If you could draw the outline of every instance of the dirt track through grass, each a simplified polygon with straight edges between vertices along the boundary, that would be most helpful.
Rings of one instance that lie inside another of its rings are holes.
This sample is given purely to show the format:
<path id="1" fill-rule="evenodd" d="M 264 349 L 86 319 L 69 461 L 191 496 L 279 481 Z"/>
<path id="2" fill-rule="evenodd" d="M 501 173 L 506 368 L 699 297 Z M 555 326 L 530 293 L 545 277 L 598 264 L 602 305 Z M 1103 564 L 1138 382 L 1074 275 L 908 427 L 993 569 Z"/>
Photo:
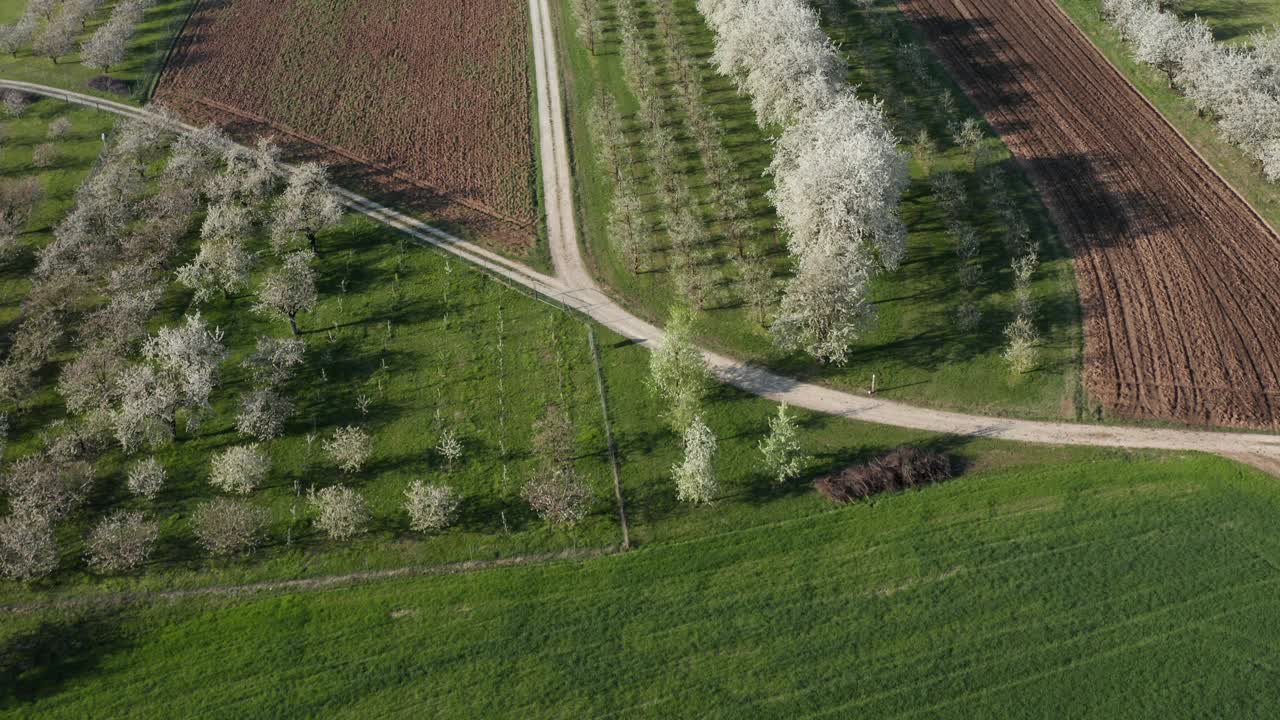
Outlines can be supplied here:
<path id="1" fill-rule="evenodd" d="M 1048 0 L 906 0 L 898 4 L 923 28 L 957 77 L 1038 184 L 1067 240 L 1074 245 L 1086 328 L 1085 381 L 1089 393 L 1112 415 L 1275 430 L 1280 419 L 1280 368 L 1272 359 L 1280 350 L 1280 286 L 1272 269 L 1280 265 L 1280 239 L 1150 106 Z"/>

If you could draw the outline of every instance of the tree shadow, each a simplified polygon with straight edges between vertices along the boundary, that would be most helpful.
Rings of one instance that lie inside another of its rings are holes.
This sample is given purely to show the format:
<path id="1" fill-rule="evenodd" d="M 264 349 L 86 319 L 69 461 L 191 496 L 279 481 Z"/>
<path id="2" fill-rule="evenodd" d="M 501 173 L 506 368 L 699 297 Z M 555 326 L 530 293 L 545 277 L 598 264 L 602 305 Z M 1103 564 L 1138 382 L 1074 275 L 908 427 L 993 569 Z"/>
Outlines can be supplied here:
<path id="1" fill-rule="evenodd" d="M 71 682 L 92 674 L 99 669 L 104 659 L 127 648 L 128 644 L 120 630 L 117 616 L 113 611 L 88 612 L 71 618 L 42 621 L 36 628 L 11 637 L 0 650 L 0 709 L 15 709 L 58 694 Z"/>

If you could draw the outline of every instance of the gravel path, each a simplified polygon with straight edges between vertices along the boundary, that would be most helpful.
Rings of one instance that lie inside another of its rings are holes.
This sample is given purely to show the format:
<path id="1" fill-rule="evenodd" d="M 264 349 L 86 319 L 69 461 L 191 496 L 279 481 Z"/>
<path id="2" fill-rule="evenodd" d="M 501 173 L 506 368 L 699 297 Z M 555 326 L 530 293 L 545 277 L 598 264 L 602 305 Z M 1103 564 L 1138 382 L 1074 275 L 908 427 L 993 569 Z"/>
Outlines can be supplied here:
<path id="1" fill-rule="evenodd" d="M 586 315 L 623 336 L 646 346 L 661 340 L 662 330 L 628 312 L 603 292 L 588 272 L 577 236 L 553 22 L 547 0 L 529 0 L 534 37 L 535 72 L 538 96 L 540 142 L 549 242 L 557 277 L 549 277 L 354 193 L 341 192 L 348 207 L 408 234 L 420 242 L 439 247 L 507 280 L 523 286 Z M 745 391 L 799 407 L 861 421 L 941 433 L 1027 442 L 1105 447 L 1201 451 L 1247 460 L 1258 457 L 1280 462 L 1280 436 L 1256 434 L 1042 422 L 973 415 L 929 409 L 836 390 L 806 383 L 708 351 L 705 355 L 714 373 L 723 381 Z M 10 87 L 135 117 L 145 110 L 44 86 L 0 80 L 0 87 Z"/>

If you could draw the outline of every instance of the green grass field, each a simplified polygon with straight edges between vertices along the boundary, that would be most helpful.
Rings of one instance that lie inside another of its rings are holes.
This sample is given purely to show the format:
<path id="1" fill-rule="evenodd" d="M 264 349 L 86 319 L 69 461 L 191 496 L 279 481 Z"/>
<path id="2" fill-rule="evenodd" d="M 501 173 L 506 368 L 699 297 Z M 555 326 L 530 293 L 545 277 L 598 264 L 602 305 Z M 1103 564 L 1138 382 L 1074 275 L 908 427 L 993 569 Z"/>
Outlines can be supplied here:
<path id="1" fill-rule="evenodd" d="M 129 83 L 132 93 L 126 96 L 93 90 L 87 84 L 89 80 L 104 73 L 79 64 L 78 51 L 58 60 L 56 64 L 47 58 L 34 56 L 29 47 L 19 52 L 16 57 L 6 55 L 0 56 L 0 78 L 43 84 L 127 102 L 140 102 L 148 98 L 158 77 L 173 40 L 191 12 L 195 0 L 158 0 L 147 12 L 144 20 L 130 40 L 124 64 L 111 68 L 110 77 Z M 11 22 L 20 17 L 26 6 L 26 0 L 0 0 L 0 22 Z M 109 17 L 113 2 L 108 2 L 91 18 L 79 39 L 80 43 L 89 38 L 97 27 Z"/>
<path id="2" fill-rule="evenodd" d="M 707 344 L 794 375 L 845 389 L 866 389 L 873 373 L 885 398 L 983 413 L 1052 418 L 1075 417 L 1086 412 L 1078 395 L 1078 312 L 1072 268 L 1034 192 L 1011 165 L 1012 192 L 1041 242 L 1043 263 L 1032 290 L 1040 306 L 1038 321 L 1043 337 L 1041 364 L 1029 374 L 1014 377 L 1001 357 L 1004 328 L 1013 315 L 1012 280 L 998 222 L 988 208 L 976 205 L 969 218 L 985 236 L 981 257 L 984 273 L 977 292 L 984 320 L 974 332 L 957 332 L 953 318 L 959 286 L 951 240 L 946 237 L 943 217 L 924 172 L 917 163 L 902 209 L 910 232 L 908 257 L 902 268 L 879 281 L 873 293 L 879 315 L 877 326 L 855 345 L 847 368 L 821 367 L 800 354 L 783 354 L 731 296 L 701 314 L 701 335 Z M 568 2 L 560 3 L 561 33 L 570 115 L 582 237 L 598 277 L 639 314 L 662 321 L 675 297 L 665 271 L 631 274 L 608 240 L 606 220 L 612 189 L 592 144 L 586 117 L 597 86 L 619 99 L 642 188 L 650 181 L 644 134 L 622 71 L 617 34 L 612 23 L 594 57 L 575 38 Z M 937 98 L 924 91 L 899 68 L 898 44 L 919 41 L 895 9 L 878 8 L 892 18 L 889 34 L 870 26 L 866 15 L 853 9 L 823 15 L 829 32 L 851 58 L 851 82 L 888 99 L 887 108 L 900 136 L 908 143 L 922 126 L 942 145 L 934 170 L 952 170 L 965 182 L 971 198 L 983 197 L 968 155 L 950 141 L 945 122 L 936 114 Z M 762 175 L 772 157 L 768 137 L 777 130 L 758 128 L 748 100 L 707 64 L 702 77 L 708 103 L 725 128 L 725 144 L 735 158 L 756 214 L 754 247 L 768 254 L 779 279 L 789 268 L 767 199 L 771 179 Z M 698 58 L 710 55 L 712 36 L 690 0 L 676 2 L 682 34 Z M 677 129 L 684 171 L 708 215 L 702 171 L 694 142 Z M 958 117 L 975 114 L 938 65 L 930 59 L 930 75 L 956 97 Z M 997 140 L 989 138 L 990 162 L 1008 164 L 1008 153 Z M 716 235 L 716 253 L 727 270 L 728 242 Z M 667 78 L 662 52 L 653 50 L 660 83 Z M 661 44 L 656 31 L 642 21 L 642 30 L 656 49 Z M 652 3 L 638 2 L 643 21 L 652 12 Z"/>
<path id="3" fill-rule="evenodd" d="M 193 436 L 184 435 L 159 456 L 170 472 L 170 486 L 152 503 L 131 497 L 123 485 L 130 460 L 113 450 L 102 460 L 89 508 L 61 526 L 62 570 L 33 588 L 0 582 L 0 599 L 14 600 L 115 590 L 181 587 L 500 557 L 578 546 L 608 547 L 619 542 L 599 396 L 587 340 L 588 326 L 580 318 L 516 292 L 436 252 L 405 244 L 398 235 L 362 219 L 353 218 L 322 237 L 321 303 L 316 312 L 301 318 L 309 346 L 308 365 L 289 387 L 299 410 L 284 436 L 267 444 L 274 465 L 271 477 L 252 499 L 273 511 L 268 545 L 249 561 L 209 561 L 196 545 L 187 520 L 196 505 L 214 494 L 206 480 L 210 453 L 241 441 L 233 425 L 239 394 L 250 382 L 238 363 L 261 334 L 285 335 L 287 326 L 249 313 L 249 295 L 204 306 L 204 319 L 223 328 L 230 354 L 214 399 L 215 415 Z M 677 505 L 669 471 L 681 453 L 678 439 L 660 418 L 662 409 L 645 386 L 647 351 L 597 327 L 611 415 L 636 542 L 641 544 L 695 537 L 709 529 L 766 523 L 819 504 L 802 483 L 776 487 L 765 476 L 755 449 L 776 406 L 727 388 L 718 388 L 706 404 L 707 421 L 720 438 L 723 503 L 713 511 Z M 578 469 L 592 482 L 598 500 L 590 518 L 573 533 L 550 532 L 533 519 L 516 493 L 534 466 L 529 451 L 532 424 L 550 401 L 566 405 L 577 424 Z M 340 475 L 305 438 L 354 421 L 366 426 L 376 438 L 371 466 L 347 481 L 366 493 L 375 517 L 371 533 L 349 544 L 330 543 L 311 528 L 296 493 L 340 480 Z M 800 412 L 809 475 L 869 457 L 904 442 L 926 442 L 950 448 L 969 463 L 1026 462 L 1012 447 L 978 445 Z M 82 560 L 84 534 L 105 512 L 121 507 L 145 510 L 162 522 L 162 539 L 152 562 L 138 574 L 103 578 L 87 571 Z M 112 117 L 78 109 L 69 113 L 75 127 L 63 150 L 63 165 L 42 173 L 49 193 L 24 240 L 35 248 L 50 240 L 50 227 L 69 209 L 73 193 L 99 151 L 98 133 L 109 129 Z M 410 533 L 400 503 L 404 487 L 415 478 L 447 482 L 467 496 L 461 525 L 441 535 L 426 538 Z M 0 170 L 7 178 L 32 173 L 30 149 L 44 140 L 47 122 L 69 110 L 55 101 L 43 100 L 3 126 L 8 139 Z M 14 415 L 8 459 L 36 449 L 40 431 L 65 413 L 52 387 L 57 368 L 49 368 L 36 405 Z M 11 266 L 0 283 L 0 331 L 11 332 L 28 288 L 29 261 Z M 191 309 L 187 290 L 171 285 L 152 329 L 177 322 Z M 456 430 L 466 446 L 465 458 L 449 473 L 434 448 L 445 427 Z M 367 417 L 357 408 L 362 395 L 370 399 Z M 75 351 L 66 347 L 57 360 L 68 361 Z"/>
<path id="4" fill-rule="evenodd" d="M 1280 185 L 1266 182 L 1257 163 L 1223 140 L 1213 120 L 1199 116 L 1193 105 L 1177 91 L 1169 88 L 1163 75 L 1155 68 L 1138 64 L 1132 58 L 1127 46 L 1114 29 L 1099 16 L 1097 0 L 1056 0 L 1060 6 L 1103 53 L 1198 151 L 1253 207 L 1273 228 L 1280 227 Z M 1280 22 L 1280 10 L 1273 0 L 1255 0 L 1251 3 L 1215 2 L 1205 0 L 1190 4 L 1201 9 L 1258 8 L 1243 16 L 1234 11 L 1203 15 L 1227 39 L 1244 38 L 1228 28 L 1245 16 L 1259 19 L 1247 21 L 1251 28 L 1264 17 L 1268 26 Z"/>
<path id="5" fill-rule="evenodd" d="M 285 596 L 164 603 L 149 608 L 64 611 L 10 616 L 0 626 L 0 716 L 40 718 L 194 716 L 212 718 L 347 717 L 682 717 L 1177 718 L 1270 716 L 1279 701 L 1277 634 L 1280 498 L 1273 480 L 1205 456 L 1153 460 L 1086 452 L 1067 464 L 996 471 L 923 491 L 599 559 L 412 580 Z"/>
<path id="6" fill-rule="evenodd" d="M 1180 15 L 1187 17 L 1197 16 L 1209 23 L 1214 30 L 1215 36 L 1221 41 L 1232 43 L 1243 43 L 1251 33 L 1274 28 L 1280 24 L 1280 0 L 1182 0 L 1176 8 Z"/>

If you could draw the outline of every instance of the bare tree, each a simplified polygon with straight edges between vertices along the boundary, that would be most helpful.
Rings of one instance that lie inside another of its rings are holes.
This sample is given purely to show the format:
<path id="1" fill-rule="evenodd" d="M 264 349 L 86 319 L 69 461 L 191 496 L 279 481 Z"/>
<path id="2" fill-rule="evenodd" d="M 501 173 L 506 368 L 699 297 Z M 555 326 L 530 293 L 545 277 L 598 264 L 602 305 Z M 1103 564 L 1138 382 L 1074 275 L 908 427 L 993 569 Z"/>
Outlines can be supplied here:
<path id="1" fill-rule="evenodd" d="M 573 0 L 572 8 L 576 24 L 576 35 L 581 42 L 588 47 L 593 56 L 596 52 L 596 43 L 602 28 L 602 22 L 600 15 L 599 0 Z"/>
<path id="2" fill-rule="evenodd" d="M 264 482 L 270 469 L 270 461 L 265 451 L 257 444 L 243 446 L 233 446 L 214 455 L 211 461 L 210 484 L 225 492 L 237 494 L 249 494 Z"/>
<path id="3" fill-rule="evenodd" d="M 757 324 L 764 326 L 777 299 L 777 287 L 768 263 L 763 257 L 748 255 L 735 260 L 739 284 L 739 294 L 751 317 Z"/>
<path id="4" fill-rule="evenodd" d="M 308 496 L 308 503 L 315 516 L 314 521 L 316 526 L 323 531 L 333 540 L 346 540 L 364 531 L 370 518 L 364 499 L 358 491 L 342 485 L 337 485 L 310 492 Z"/>
<path id="5" fill-rule="evenodd" d="M 289 322 L 292 333 L 296 336 L 301 334 L 296 319 L 298 313 L 313 310 L 317 301 L 316 273 L 311 264 L 312 255 L 305 250 L 287 254 L 279 268 L 270 272 L 263 281 L 254 309 L 261 314 L 268 315 L 279 314 Z"/>
<path id="6" fill-rule="evenodd" d="M 551 404 L 546 407 L 543 416 L 533 425 L 532 451 L 543 473 L 549 473 L 561 468 L 572 467 L 575 455 L 575 439 L 576 431 L 568 414 L 559 404 Z"/>
<path id="7" fill-rule="evenodd" d="M 159 534 L 159 524 L 153 521 L 148 521 L 140 511 L 117 510 L 105 518 L 90 532 L 87 542 L 86 558 L 89 565 L 97 571 L 110 573 L 130 571 L 139 567 L 148 559 Z"/>
<path id="8" fill-rule="evenodd" d="M 446 428 L 442 433 L 436 447 L 436 452 L 446 459 L 448 472 L 452 473 L 454 463 L 462 457 L 464 450 L 464 446 L 458 438 L 456 432 L 451 428 Z"/>
<path id="9" fill-rule="evenodd" d="M 293 240 L 300 235 L 306 238 L 313 254 L 320 255 L 317 233 L 340 222 L 343 213 L 343 209 L 328 178 L 327 167 L 317 163 L 306 163 L 296 168 L 289 176 L 287 187 L 277 203 L 272 230 L 272 243 L 277 253 L 284 254 L 293 244 Z"/>
<path id="10" fill-rule="evenodd" d="M 267 510 L 255 506 L 245 500 L 219 497 L 200 505 L 195 511 L 192 518 L 193 529 L 198 541 L 207 551 L 216 556 L 250 553 L 259 542 L 269 517 Z"/>
<path id="11" fill-rule="evenodd" d="M 149 500 L 155 498 L 163 487 L 167 479 L 167 474 L 162 464 L 155 457 L 150 457 L 135 464 L 128 474 L 127 485 L 131 493 Z"/>
<path id="12" fill-rule="evenodd" d="M 428 484 L 420 480 L 414 480 L 405 491 L 405 507 L 410 519 L 410 528 L 418 532 L 434 532 L 442 530 L 450 526 L 456 518 L 460 502 L 458 495 L 447 485 Z"/>
<path id="13" fill-rule="evenodd" d="M 587 514 L 594 496 L 590 489 L 571 468 L 560 468 L 550 474 L 540 473 L 525 484 L 521 490 L 521 496 L 544 521 L 553 526 L 560 527 L 572 527 L 578 524 Z"/>
<path id="14" fill-rule="evenodd" d="M 331 438 L 323 443 L 323 448 L 337 466 L 346 473 L 351 474 L 359 472 L 364 466 L 372 454 L 372 438 L 365 430 L 357 426 L 345 426 L 335 430 Z"/>

